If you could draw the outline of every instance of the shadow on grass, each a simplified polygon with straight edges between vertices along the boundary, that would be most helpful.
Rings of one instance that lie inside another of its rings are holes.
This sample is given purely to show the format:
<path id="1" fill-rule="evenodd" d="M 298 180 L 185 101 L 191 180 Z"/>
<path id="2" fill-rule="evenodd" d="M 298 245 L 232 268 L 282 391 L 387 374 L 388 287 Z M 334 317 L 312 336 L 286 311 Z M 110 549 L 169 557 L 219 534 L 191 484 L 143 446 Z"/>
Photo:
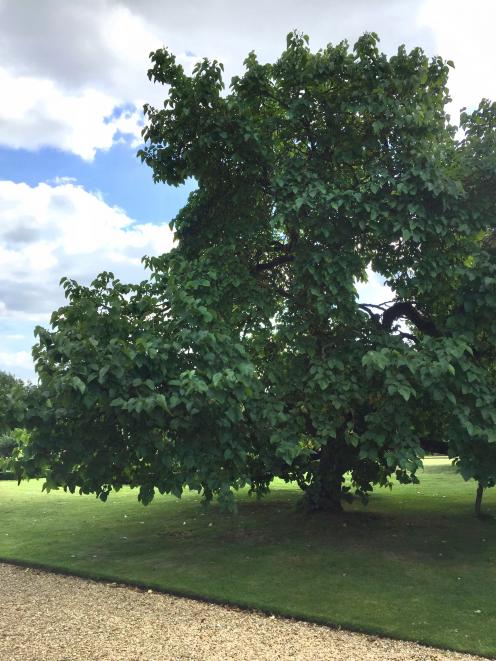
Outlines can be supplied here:
<path id="1" fill-rule="evenodd" d="M 421 483 L 375 492 L 367 508 L 357 503 L 340 515 L 318 512 L 308 515 L 298 507 L 301 491 L 278 482 L 269 496 L 261 501 L 240 493 L 238 515 L 223 515 L 216 504 L 203 508 L 196 494 L 185 494 L 184 499 L 158 498 L 146 509 L 136 502 L 136 492 L 124 489 L 104 504 L 92 498 L 59 493 L 41 494 L 36 483 L 20 486 L 4 483 L 0 484 L 0 558 L 55 568 L 66 572 L 152 587 L 157 589 L 252 607 L 267 611 L 489 655 L 496 655 L 494 594 L 496 587 L 496 521 L 492 518 L 477 520 L 473 515 L 473 485 L 464 483 L 448 464 L 442 471 L 437 458 L 421 476 Z M 488 513 L 495 512 L 495 492 L 484 498 Z"/>

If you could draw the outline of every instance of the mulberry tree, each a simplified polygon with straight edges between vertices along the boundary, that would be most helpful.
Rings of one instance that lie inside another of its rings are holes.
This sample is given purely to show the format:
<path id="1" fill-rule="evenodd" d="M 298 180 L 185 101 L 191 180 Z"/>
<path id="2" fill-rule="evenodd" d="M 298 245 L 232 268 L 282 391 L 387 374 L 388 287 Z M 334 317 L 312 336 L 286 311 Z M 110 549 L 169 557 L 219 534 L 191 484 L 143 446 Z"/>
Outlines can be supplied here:
<path id="1" fill-rule="evenodd" d="M 346 42 L 312 53 L 306 36 L 290 33 L 285 51 L 274 64 L 261 64 L 253 52 L 244 60 L 245 71 L 224 88 L 222 64 L 202 59 L 189 76 L 166 48 L 152 53 L 149 79 L 164 86 L 164 107 L 145 106 L 144 146 L 138 155 L 152 169 L 154 182 L 178 186 L 193 177 L 198 186 L 171 224 L 176 242 L 169 254 L 144 259 L 152 275 L 139 285 L 125 285 L 104 273 L 88 288 L 66 279 L 67 305 L 53 314 L 51 330 L 39 329 L 35 357 L 42 386 L 32 423 L 36 430 L 24 466 L 47 466 L 47 484 L 98 493 L 104 499 L 111 488 L 127 483 L 140 487 L 140 497 L 148 503 L 155 490 L 179 494 L 186 485 L 232 505 L 233 490 L 245 485 L 262 494 L 275 476 L 298 482 L 312 508 L 337 510 L 355 494 L 364 498 L 375 484 L 414 480 L 425 451 L 441 444 L 457 462 L 462 474 L 491 487 L 496 476 L 495 419 L 496 260 L 491 230 L 495 225 L 496 179 L 496 107 L 485 100 L 472 114 L 461 113 L 461 134 L 447 116 L 449 62 L 401 47 L 392 58 L 380 53 L 377 35 L 365 34 L 351 50 Z M 373 270 L 392 290 L 392 300 L 381 303 L 358 299 L 357 287 Z"/>

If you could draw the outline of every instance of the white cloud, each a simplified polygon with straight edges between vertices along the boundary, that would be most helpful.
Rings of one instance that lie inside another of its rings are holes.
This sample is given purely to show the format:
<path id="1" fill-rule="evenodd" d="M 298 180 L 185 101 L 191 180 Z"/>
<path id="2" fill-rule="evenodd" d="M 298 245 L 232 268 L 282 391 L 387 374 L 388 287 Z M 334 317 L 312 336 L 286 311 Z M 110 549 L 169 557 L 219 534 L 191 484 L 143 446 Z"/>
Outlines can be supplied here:
<path id="1" fill-rule="evenodd" d="M 139 140 L 142 121 L 141 111 L 127 110 L 114 117 L 115 109 L 119 106 L 120 100 L 100 91 L 88 88 L 74 92 L 67 92 L 51 80 L 24 76 L 16 76 L 0 68 L 0 86 L 4 98 L 10 101 L 0 104 L 0 143 L 6 147 L 15 148 L 36 149 L 46 146 L 53 146 L 76 154 L 86 160 L 92 160 L 97 149 L 109 149 L 121 134 L 131 134 L 134 140 Z"/>
<path id="2" fill-rule="evenodd" d="M 455 68 L 450 75 L 449 86 L 453 102 L 450 106 L 453 123 L 458 123 L 460 109 L 465 106 L 471 109 L 477 106 L 480 100 L 484 97 L 496 100 L 496 78 L 494 74 L 496 63 L 496 57 L 494 49 L 494 27 L 496 23 L 496 3 L 492 0 L 474 0 L 469 5 L 461 0 L 425 0 L 421 9 L 418 20 L 419 24 L 431 30 L 435 43 L 436 49 L 444 58 L 454 60 Z"/>
<path id="3" fill-rule="evenodd" d="M 482 96 L 495 96 L 494 60 L 492 34 L 496 11 L 494 0 L 473 0 L 469 12 L 461 0 L 353 0 L 345 4 L 337 0 L 309 0 L 306 4 L 296 0 L 253 0 L 249 3 L 233 3 L 228 0 L 192 0 L 188 3 L 158 2 L 154 0 L 89 0 L 83 4 L 61 0 L 3 0 L 0 4 L 0 49 L 2 98 L 9 100 L 0 108 L 0 145 L 33 149 L 48 145 L 72 152 L 90 160 L 97 149 L 108 149 L 119 137 L 119 132 L 129 132 L 138 142 L 140 111 L 144 101 L 159 105 L 165 96 L 165 90 L 148 82 L 146 72 L 150 65 L 148 53 L 166 44 L 189 71 L 196 60 L 205 56 L 218 59 L 226 65 L 226 80 L 242 69 L 242 61 L 250 50 L 255 49 L 261 60 L 274 60 L 284 47 L 286 33 L 295 28 L 307 32 L 315 49 L 348 38 L 351 43 L 365 31 L 377 31 L 382 38 L 381 47 L 390 54 L 403 42 L 409 48 L 419 45 L 429 53 L 455 60 L 457 67 L 451 78 L 454 111 L 463 105 L 475 105 Z M 134 108 L 126 116 L 105 120 L 120 107 Z M 33 30 L 33 14 L 37 19 Z"/>
<path id="4" fill-rule="evenodd" d="M 0 352 L 0 370 L 8 372 L 13 372 L 17 374 L 24 372 L 28 378 L 32 378 L 34 374 L 32 357 L 29 351 L 19 351 L 17 352 Z"/>
<path id="5" fill-rule="evenodd" d="M 20 3 L 9 1 L 0 4 L 0 21 L 3 25 L 0 43 L 0 87 L 4 101 L 0 107 L 0 144 L 7 147 L 34 150 L 48 146 L 71 152 L 86 160 L 92 160 L 97 150 L 107 150 L 125 135 L 131 136 L 130 145 L 133 149 L 141 143 L 142 107 L 145 101 L 163 99 L 163 91 L 149 83 L 146 74 L 149 64 L 148 53 L 162 46 L 163 42 L 146 21 L 126 7 L 112 2 L 67 3 L 48 0 L 42 4 L 27 1 Z M 190 69 L 196 59 L 183 54 L 179 59 Z M 32 30 L 32 12 L 35 12 L 38 29 Z"/>
<path id="6" fill-rule="evenodd" d="M 42 183 L 32 187 L 24 183 L 0 181 L 0 332 L 2 339 L 0 355 L 0 369 L 13 372 L 19 376 L 31 380 L 35 379 L 29 347 L 33 344 L 32 330 L 35 325 L 47 326 L 51 312 L 65 302 L 59 280 L 64 275 L 88 284 L 101 270 L 111 270 L 123 281 L 138 282 L 146 275 L 140 258 L 145 254 L 154 255 L 164 253 L 172 247 L 172 235 L 167 224 L 138 223 L 117 207 L 108 206 L 99 193 L 91 193 L 71 181 L 52 184 Z"/>
<path id="7" fill-rule="evenodd" d="M 0 24 L 2 28 L 2 38 L 0 42 L 0 53 L 2 64 L 17 76 L 27 76 L 55 81 L 60 88 L 70 92 L 87 88 L 97 89 L 111 97 L 128 100 L 145 97 L 151 87 L 146 78 L 149 52 L 164 44 L 153 18 L 149 21 L 138 13 L 115 0 L 88 0 L 84 2 L 67 2 L 63 0 L 45 0 L 41 3 L 37 0 L 2 0 L 0 4 Z M 34 16 L 37 25 L 32 25 Z"/>
<path id="8" fill-rule="evenodd" d="M 0 317 L 47 315 L 64 300 L 58 282 L 65 275 L 88 283 L 100 270 L 113 270 L 122 280 L 139 281 L 144 274 L 140 259 L 145 254 L 160 254 L 171 248 L 172 235 L 166 224 L 136 223 L 121 209 L 107 205 L 100 195 L 91 193 L 72 183 L 53 185 L 41 183 L 34 187 L 8 181 L 0 181 Z"/>
<path id="9" fill-rule="evenodd" d="M 148 53 L 166 44 L 176 54 L 179 62 L 190 72 L 194 62 L 205 56 L 226 63 L 226 81 L 242 70 L 242 62 L 250 50 L 255 49 L 262 60 L 276 58 L 284 47 L 286 33 L 296 28 L 311 34 L 313 49 L 323 46 L 330 41 L 353 40 L 366 30 L 375 30 L 384 35 L 383 48 L 393 50 L 403 41 L 413 45 L 430 43 L 428 33 L 417 30 L 415 22 L 407 19 L 415 14 L 419 0 L 352 0 L 353 9 L 337 0 L 311 0 L 307 4 L 292 0 L 277 0 L 272 3 L 256 0 L 249 3 L 233 3 L 228 0 L 192 1 L 188 3 L 158 2 L 154 0 L 90 0 L 78 3 L 61 0 L 0 0 L 1 37 L 0 42 L 0 84 L 3 98 L 9 100 L 0 107 L 0 143 L 7 147 L 35 149 L 45 146 L 58 147 L 91 161 L 97 149 L 109 149 L 123 131 L 134 136 L 133 147 L 140 139 L 139 120 L 143 102 L 159 105 L 167 93 L 163 88 L 149 83 L 146 73 L 150 65 Z M 106 121 L 116 108 L 132 107 L 133 111 L 123 116 Z M 37 28 L 33 30 L 33 15 Z"/>
<path id="10" fill-rule="evenodd" d="M 412 21 L 422 0 L 351 0 L 347 3 L 337 0 L 309 0 L 305 4 L 299 0 L 253 0 L 241 3 L 230 0 L 190 0 L 183 4 L 168 0 L 87 0 L 83 2 L 67 2 L 63 0 L 3 0 L 0 4 L 0 22 L 4 32 L 0 46 L 2 61 L 19 75 L 27 73 L 56 80 L 69 90 L 98 82 L 104 90 L 116 96 L 147 98 L 149 91 L 146 76 L 149 52 L 166 44 L 186 64 L 196 58 L 186 54 L 192 51 L 200 58 L 205 56 L 222 60 L 233 73 L 240 70 L 244 58 L 252 48 L 264 58 L 276 57 L 284 47 L 286 34 L 294 28 L 310 34 L 313 47 L 318 47 L 347 38 L 352 42 L 365 31 L 377 31 L 382 37 L 384 46 L 388 51 L 404 42 L 409 46 L 429 44 L 429 36 Z M 36 15 L 36 29 L 33 29 L 33 15 Z"/>

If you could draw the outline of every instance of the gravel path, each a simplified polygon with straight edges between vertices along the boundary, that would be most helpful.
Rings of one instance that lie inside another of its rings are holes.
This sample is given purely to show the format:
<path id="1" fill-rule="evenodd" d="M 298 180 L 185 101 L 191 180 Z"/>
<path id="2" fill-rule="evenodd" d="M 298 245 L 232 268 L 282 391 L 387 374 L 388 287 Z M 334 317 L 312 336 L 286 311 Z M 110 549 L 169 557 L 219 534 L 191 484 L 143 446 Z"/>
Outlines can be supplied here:
<path id="1" fill-rule="evenodd" d="M 434 661 L 445 659 L 474 660 L 479 657 L 440 651 L 410 643 L 332 629 L 322 626 L 271 617 L 158 593 L 148 592 L 109 583 L 100 583 L 0 563 L 0 656 L 2 660 L 44 661 L 101 660 L 124 661 L 206 660 L 284 660 L 313 661 L 337 659 L 351 661 L 385 660 Z"/>

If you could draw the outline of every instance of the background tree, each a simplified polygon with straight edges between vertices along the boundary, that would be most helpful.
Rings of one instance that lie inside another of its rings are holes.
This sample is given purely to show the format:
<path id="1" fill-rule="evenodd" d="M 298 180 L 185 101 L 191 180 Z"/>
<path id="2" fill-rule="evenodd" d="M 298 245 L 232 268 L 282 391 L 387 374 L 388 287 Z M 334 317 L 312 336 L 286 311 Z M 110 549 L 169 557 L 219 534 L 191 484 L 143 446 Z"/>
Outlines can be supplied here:
<path id="1" fill-rule="evenodd" d="M 15 453 L 29 440 L 29 433 L 21 427 L 25 419 L 30 394 L 34 388 L 31 384 L 27 385 L 23 381 L 8 373 L 0 370 L 0 475 L 2 475 L 12 467 Z"/>
<path id="2" fill-rule="evenodd" d="M 141 487 L 140 498 L 149 502 L 155 489 L 179 494 L 185 484 L 232 503 L 232 489 L 247 484 L 262 494 L 274 476 L 297 480 L 313 508 L 337 509 L 354 493 L 364 498 L 375 484 L 388 484 L 393 473 L 401 481 L 413 480 L 422 460 L 429 420 L 437 420 L 465 476 L 468 458 L 494 447 L 496 414 L 493 363 L 483 347 L 494 347 L 495 262 L 480 236 L 494 225 L 495 181 L 495 107 L 484 101 L 475 113 L 461 117 L 467 137 L 459 141 L 445 111 L 449 63 L 401 47 L 391 59 L 378 51 L 376 34 L 362 36 L 351 51 L 345 42 L 311 54 L 306 37 L 292 33 L 278 62 L 261 65 L 253 52 L 245 61 L 245 75 L 233 78 L 228 94 L 223 93 L 222 64 L 202 60 L 189 77 L 165 48 L 152 53 L 149 79 L 169 86 L 163 109 L 144 106 L 148 122 L 140 157 L 152 168 L 155 181 L 178 185 L 193 176 L 199 186 L 172 223 L 177 244 L 169 254 L 145 260 L 153 277 L 135 287 L 125 286 L 104 273 L 88 289 L 65 280 L 68 305 L 52 315 L 52 331 L 40 330 L 35 355 L 45 406 L 40 406 L 32 448 L 32 471 L 42 457 L 49 467 L 48 486 L 77 487 L 105 498 L 111 488 L 127 482 Z M 381 306 L 358 301 L 356 287 L 371 267 L 385 278 L 395 297 Z"/>
<path id="3" fill-rule="evenodd" d="M 22 380 L 17 378 L 13 375 L 4 371 L 0 371 L 0 434 L 4 433 L 13 428 L 19 426 L 23 418 L 28 394 L 32 386 L 26 385 Z"/>

